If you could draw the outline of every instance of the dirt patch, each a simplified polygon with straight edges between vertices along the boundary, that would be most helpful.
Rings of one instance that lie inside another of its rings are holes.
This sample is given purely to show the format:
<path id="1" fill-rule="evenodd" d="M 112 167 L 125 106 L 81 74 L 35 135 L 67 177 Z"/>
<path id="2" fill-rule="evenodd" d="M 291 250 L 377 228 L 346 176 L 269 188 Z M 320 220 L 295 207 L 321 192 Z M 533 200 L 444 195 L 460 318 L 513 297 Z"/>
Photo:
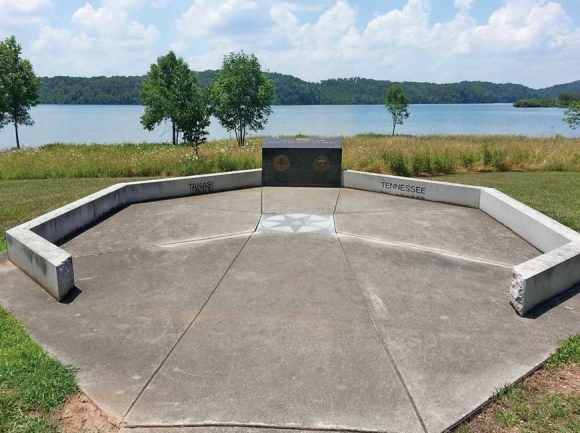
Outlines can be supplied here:
<path id="1" fill-rule="evenodd" d="M 536 390 L 549 394 L 561 394 L 574 397 L 580 396 L 580 365 L 576 364 L 561 366 L 555 370 L 539 370 L 529 381 L 529 386 Z"/>
<path id="2" fill-rule="evenodd" d="M 63 425 L 65 433 L 76 433 L 80 432 L 87 433 L 119 433 L 119 428 L 108 421 L 108 420 L 93 402 L 88 399 L 84 394 L 80 394 L 66 401 L 63 409 L 57 414 Z"/>

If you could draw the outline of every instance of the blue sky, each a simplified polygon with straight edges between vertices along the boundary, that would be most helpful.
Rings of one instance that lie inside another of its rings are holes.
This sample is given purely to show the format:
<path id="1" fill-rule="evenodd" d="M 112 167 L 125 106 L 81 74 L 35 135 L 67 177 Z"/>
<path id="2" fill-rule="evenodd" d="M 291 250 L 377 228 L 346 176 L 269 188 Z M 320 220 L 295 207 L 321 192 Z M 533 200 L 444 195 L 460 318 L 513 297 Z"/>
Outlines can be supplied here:
<path id="1" fill-rule="evenodd" d="M 23 46 L 24 55 L 31 59 L 38 74 L 44 76 L 143 75 L 156 58 L 172 49 L 185 58 L 194 70 L 218 69 L 224 54 L 242 49 L 256 54 L 265 69 L 294 75 L 309 81 L 338 77 L 358 76 L 378 79 L 441 82 L 472 80 L 523 83 L 537 88 L 580 79 L 580 0 L 384 0 L 380 1 L 324 0 L 275 1 L 271 0 L 0 0 L 0 38 L 14 34 Z"/>

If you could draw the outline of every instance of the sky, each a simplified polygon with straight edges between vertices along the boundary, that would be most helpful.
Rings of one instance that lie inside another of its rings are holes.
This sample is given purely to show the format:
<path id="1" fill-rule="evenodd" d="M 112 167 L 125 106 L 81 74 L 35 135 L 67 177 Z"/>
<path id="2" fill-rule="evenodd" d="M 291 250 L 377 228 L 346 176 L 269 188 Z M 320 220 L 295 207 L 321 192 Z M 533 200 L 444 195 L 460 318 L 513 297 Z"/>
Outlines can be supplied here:
<path id="1" fill-rule="evenodd" d="M 318 81 L 329 78 L 360 77 L 397 81 L 453 82 L 467 80 L 520 83 L 537 88 L 580 80 L 580 0 L 307 0 L 289 1 L 255 0 L 40 0 L 0 0 L 0 39 L 14 34 L 23 48 L 23 55 L 31 60 L 38 76 L 66 75 L 79 76 L 144 75 L 156 58 L 172 50 L 185 59 L 193 70 L 219 69 L 225 53 L 242 50 L 256 55 L 264 69 L 296 76 L 308 81 Z"/>

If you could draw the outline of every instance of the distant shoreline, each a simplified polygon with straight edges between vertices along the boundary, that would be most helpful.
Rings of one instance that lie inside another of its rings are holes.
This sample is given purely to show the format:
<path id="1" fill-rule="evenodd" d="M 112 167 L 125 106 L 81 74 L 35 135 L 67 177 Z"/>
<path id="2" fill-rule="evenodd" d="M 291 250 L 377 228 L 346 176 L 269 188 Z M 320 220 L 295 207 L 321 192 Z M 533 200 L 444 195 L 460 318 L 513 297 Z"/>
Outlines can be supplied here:
<path id="1" fill-rule="evenodd" d="M 499 84 L 490 82 L 472 81 L 442 84 L 422 82 L 399 82 L 359 78 L 344 78 L 324 80 L 319 82 L 307 82 L 293 76 L 274 73 L 268 73 L 275 87 L 274 105 L 352 105 L 383 104 L 387 89 L 394 85 L 402 86 L 412 104 L 467 104 L 490 103 L 513 103 L 518 100 L 534 98 L 545 99 L 556 99 L 563 93 L 580 93 L 580 80 L 541 89 L 535 89 L 519 84 Z M 48 104 L 85 105 L 112 105 L 116 104 L 131 105 L 140 105 L 144 76 L 114 77 L 94 77 L 88 78 L 60 76 L 42 79 L 41 92 L 41 101 Z M 217 71 L 203 71 L 198 74 L 198 84 L 203 88 L 208 87 L 215 78 Z"/>

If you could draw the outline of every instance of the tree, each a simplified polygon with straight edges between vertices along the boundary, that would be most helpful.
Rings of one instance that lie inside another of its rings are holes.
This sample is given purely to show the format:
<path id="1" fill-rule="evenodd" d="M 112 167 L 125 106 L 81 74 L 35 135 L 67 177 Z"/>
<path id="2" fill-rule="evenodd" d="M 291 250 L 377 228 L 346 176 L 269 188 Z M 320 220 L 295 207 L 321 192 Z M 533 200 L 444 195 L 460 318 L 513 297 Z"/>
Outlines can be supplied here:
<path id="1" fill-rule="evenodd" d="M 176 127 L 175 118 L 172 116 L 173 104 L 172 98 L 175 93 L 172 87 L 175 80 L 175 70 L 181 65 L 185 63 L 183 59 L 178 59 L 172 50 L 167 55 L 159 57 L 156 63 L 151 65 L 150 70 L 143 83 L 142 96 L 142 102 L 145 108 L 145 112 L 141 118 L 141 122 L 145 129 L 151 131 L 163 121 L 170 121 L 172 125 L 172 144 L 178 144 L 178 131 Z"/>
<path id="2" fill-rule="evenodd" d="M 580 127 L 580 101 L 575 102 L 571 102 L 568 107 L 564 114 L 564 121 L 573 129 Z"/>
<path id="3" fill-rule="evenodd" d="M 222 68 L 210 87 L 210 96 L 213 114 L 217 117 L 221 124 L 226 130 L 235 132 L 236 139 L 240 147 L 244 146 L 247 129 L 254 131 L 263 130 L 272 111 L 270 106 L 274 98 L 274 87 L 268 75 L 262 71 L 257 58 L 252 54 L 246 54 L 242 51 L 238 53 L 230 53 L 224 57 Z"/>
<path id="4" fill-rule="evenodd" d="M 411 114 L 408 111 L 409 100 L 403 88 L 399 86 L 393 86 L 388 89 L 386 94 L 385 105 L 387 109 L 392 115 L 392 126 L 393 124 L 392 134 L 394 137 L 396 125 L 403 125 L 404 120 L 408 118 Z"/>
<path id="5" fill-rule="evenodd" d="M 176 129 L 182 132 L 184 142 L 191 144 L 196 154 L 199 155 L 199 146 L 205 142 L 208 134 L 207 128 L 210 124 L 210 113 L 205 92 L 197 86 L 197 74 L 189 69 L 185 62 L 179 64 L 175 70 L 174 77 L 171 88 L 172 95 L 171 99 L 172 103 L 172 107 L 170 111 L 170 115 L 174 120 Z"/>
<path id="6" fill-rule="evenodd" d="M 34 124 L 33 120 L 30 116 L 28 110 L 39 103 L 40 99 L 39 92 L 41 81 L 35 74 L 31 63 L 29 60 L 21 58 L 22 47 L 17 42 L 14 36 L 10 36 L 0 43 L 0 129 L 6 125 L 12 123 L 14 124 L 17 148 L 20 149 L 20 143 L 18 129 L 18 125 L 25 125 L 30 126 Z"/>

